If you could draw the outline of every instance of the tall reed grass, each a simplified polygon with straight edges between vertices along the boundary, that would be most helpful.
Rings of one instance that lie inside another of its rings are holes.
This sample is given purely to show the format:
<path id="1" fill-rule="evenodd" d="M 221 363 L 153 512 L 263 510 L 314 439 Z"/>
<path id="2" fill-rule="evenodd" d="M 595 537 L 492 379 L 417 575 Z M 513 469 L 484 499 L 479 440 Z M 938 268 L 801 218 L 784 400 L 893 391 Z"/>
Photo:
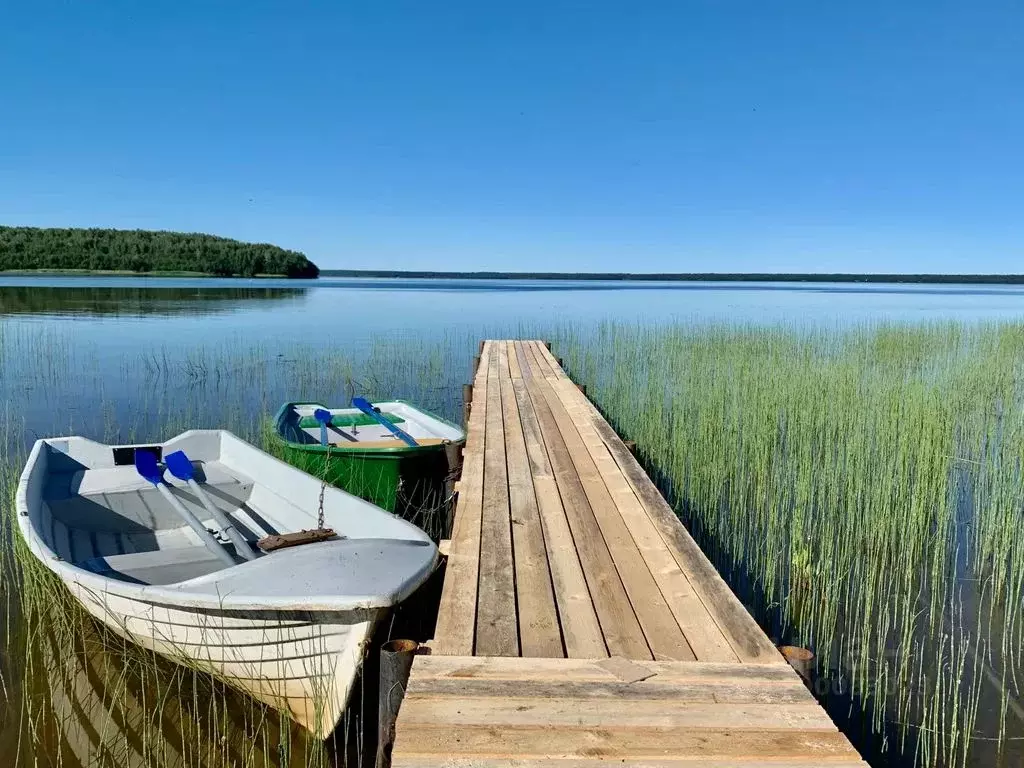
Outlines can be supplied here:
<path id="1" fill-rule="evenodd" d="M 978 765 L 1022 759 L 1016 737 L 1024 727 L 1020 685 L 1024 682 L 1024 476 L 1024 325 L 872 325 L 843 330 L 709 326 L 645 327 L 611 324 L 562 332 L 557 350 L 622 436 L 636 440 L 638 454 L 721 572 L 777 639 L 812 647 L 818 657 L 823 695 L 864 713 L 878 751 L 907 756 L 920 765 Z"/>

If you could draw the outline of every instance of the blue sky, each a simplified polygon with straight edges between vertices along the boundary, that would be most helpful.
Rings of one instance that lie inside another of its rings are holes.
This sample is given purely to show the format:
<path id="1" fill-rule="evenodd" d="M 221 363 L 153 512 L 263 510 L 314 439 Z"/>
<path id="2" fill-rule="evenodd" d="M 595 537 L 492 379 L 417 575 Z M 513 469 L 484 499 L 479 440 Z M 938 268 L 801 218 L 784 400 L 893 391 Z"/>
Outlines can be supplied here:
<path id="1" fill-rule="evenodd" d="M 1024 272 L 1024 8 L 1014 2 L 735 2 L 728 0 L 641 2 L 387 2 L 163 2 L 40 2 L 7 3 L 0 18 L 0 224 L 99 226 L 203 231 L 301 249 L 323 267 L 625 271 L 833 271 Z"/>

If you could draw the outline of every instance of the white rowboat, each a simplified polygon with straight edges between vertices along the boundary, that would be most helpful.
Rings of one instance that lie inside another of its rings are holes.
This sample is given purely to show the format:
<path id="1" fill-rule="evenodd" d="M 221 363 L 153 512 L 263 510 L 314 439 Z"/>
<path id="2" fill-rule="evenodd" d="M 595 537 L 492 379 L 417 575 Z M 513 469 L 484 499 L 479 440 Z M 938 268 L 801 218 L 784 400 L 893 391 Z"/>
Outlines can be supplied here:
<path id="1" fill-rule="evenodd" d="M 419 528 L 264 453 L 225 430 L 188 431 L 161 445 L 108 446 L 80 437 L 52 438 L 35 442 L 16 494 L 19 528 L 32 554 L 55 573 L 91 614 L 123 636 L 176 661 L 202 667 L 263 702 L 287 712 L 310 732 L 326 738 L 340 719 L 375 624 L 392 608 L 414 592 L 432 574 L 438 549 Z M 209 538 L 194 531 L 175 507 L 182 506 L 212 532 L 219 530 L 209 502 L 252 544 L 263 537 L 316 528 L 321 492 L 325 525 L 337 533 L 333 539 L 281 549 L 246 560 L 223 534 L 216 543 L 232 554 L 233 565 L 226 565 L 221 552 L 211 552 Z M 190 460 L 201 490 L 166 473 L 162 489 L 140 476 L 134 464 L 136 448 L 166 456 L 182 450 Z"/>

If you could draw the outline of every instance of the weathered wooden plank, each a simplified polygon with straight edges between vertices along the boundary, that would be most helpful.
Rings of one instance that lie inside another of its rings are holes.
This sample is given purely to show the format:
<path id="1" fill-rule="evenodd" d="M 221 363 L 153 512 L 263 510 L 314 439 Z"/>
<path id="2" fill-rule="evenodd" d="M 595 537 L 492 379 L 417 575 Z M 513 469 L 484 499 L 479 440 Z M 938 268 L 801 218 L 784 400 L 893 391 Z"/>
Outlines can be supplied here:
<path id="1" fill-rule="evenodd" d="M 514 350 L 509 350 L 510 342 L 500 342 L 499 361 L 501 366 L 499 376 L 504 423 L 504 431 L 514 559 L 516 600 L 521 654 L 530 657 L 559 657 L 565 655 L 560 631 L 542 526 L 529 463 L 519 409 L 510 373 L 511 361 L 515 356 Z"/>
<path id="2" fill-rule="evenodd" d="M 592 423 L 670 549 L 694 590 L 741 660 L 746 661 L 786 663 L 767 637 L 714 568 L 622 441 L 592 403 L 586 402 Z M 541 345 L 536 351 L 551 366 L 555 358 Z"/>
<path id="3" fill-rule="evenodd" d="M 824 765 L 830 768 L 866 768 L 866 762 L 851 758 L 828 758 L 824 760 L 815 755 L 802 755 L 779 760 L 747 760 L 683 757 L 678 759 L 630 757 L 629 768 L 738 768 L 817 768 Z M 437 754 L 417 754 L 409 757 L 398 755 L 391 761 L 394 768 L 473 768 L 552 768 L 551 758 L 545 756 L 513 757 Z M 596 768 L 606 761 L 599 757 L 574 759 L 558 758 L 557 768 Z"/>
<path id="4" fill-rule="evenodd" d="M 444 678 L 505 681 L 511 685 L 526 680 L 588 682 L 616 682 L 618 678 L 599 661 L 585 658 L 538 658 L 534 659 L 462 656 L 418 656 L 411 675 L 425 684 L 428 680 Z M 704 662 L 631 661 L 630 663 L 651 674 L 643 683 L 711 682 L 738 683 L 748 681 L 802 685 L 798 676 L 788 665 Z"/>
<path id="5" fill-rule="evenodd" d="M 792 683 L 751 681 L 722 681 L 712 680 L 697 682 L 660 683 L 647 680 L 635 683 L 522 680 L 512 683 L 506 680 L 472 680 L 457 678 L 439 678 L 424 681 L 411 676 L 407 689 L 407 697 L 444 698 L 482 698 L 514 695 L 525 698 L 608 698 L 624 700 L 685 700 L 693 702 L 798 704 L 813 701 L 807 689 L 797 681 Z"/>
<path id="6" fill-rule="evenodd" d="M 676 727 L 747 730 L 751 729 L 820 731 L 835 732 L 836 726 L 813 699 L 801 704 L 691 702 L 683 700 L 621 700 L 590 698 L 568 698 L 534 699 L 520 696 L 513 687 L 510 696 L 479 699 L 440 697 L 412 697 L 403 701 L 402 716 L 404 725 L 424 725 L 446 723 L 454 727 L 482 725 L 506 726 L 593 727 Z"/>
<path id="7" fill-rule="evenodd" d="M 739 657 L 694 590 L 671 552 L 591 422 L 591 414 L 581 402 L 585 399 L 572 382 L 563 378 L 549 381 L 572 419 L 619 512 L 682 632 L 698 660 L 719 661 L 738 661 Z"/>
<path id="8" fill-rule="evenodd" d="M 433 647 L 434 653 L 461 656 L 472 655 L 474 647 L 477 594 L 479 571 L 482 513 L 486 407 L 487 397 L 487 373 L 492 347 L 491 343 L 485 343 L 481 352 L 481 363 L 474 378 L 474 404 L 467 427 L 467 437 L 460 489 L 457 501 L 450 548 L 436 626 Z"/>
<path id="9" fill-rule="evenodd" d="M 559 492 L 552 470 L 532 401 L 524 380 L 513 380 L 513 388 L 519 411 L 533 483 L 543 529 L 550 571 L 566 655 L 575 658 L 597 658 L 607 656 L 607 650 Z M 522 343 L 516 342 L 509 357 L 522 358 Z M 520 362 L 520 370 L 524 376 L 528 374 Z"/>
<path id="10" fill-rule="evenodd" d="M 649 758 L 698 757 L 726 759 L 812 758 L 820 764 L 836 758 L 855 759 L 856 755 L 843 735 L 837 732 L 785 730 L 754 730 L 682 728 L 576 727 L 549 728 L 542 726 L 462 726 L 454 729 L 445 724 L 432 725 L 409 724 L 400 731 L 395 752 L 404 752 L 406 758 L 419 754 L 477 755 L 498 757 L 593 758 L 609 760 L 627 760 Z"/>
<path id="11" fill-rule="evenodd" d="M 522 379 L 522 372 L 516 347 L 521 343 L 516 341 L 507 341 L 508 353 L 509 372 L 510 376 L 513 381 Z"/>
<path id="12" fill-rule="evenodd" d="M 535 392 L 546 400 L 554 422 L 561 435 L 634 611 L 646 638 L 647 644 L 656 659 L 695 660 L 695 656 L 622 517 L 572 419 L 554 390 L 552 381 L 534 378 Z M 533 357 L 532 369 L 536 373 L 541 363 Z"/>
<path id="13" fill-rule="evenodd" d="M 540 392 L 534 390 L 540 380 L 531 374 L 527 388 L 531 398 L 565 512 L 606 646 L 611 654 L 636 659 L 651 659 L 652 655 L 621 580 L 564 440 L 556 424 L 546 400 Z"/>
<path id="14" fill-rule="evenodd" d="M 485 429 L 482 515 L 479 576 L 476 615 L 476 654 L 490 656 L 519 656 L 519 649 L 509 497 L 500 373 L 503 365 L 507 374 L 507 351 L 504 361 L 500 342 L 490 342 L 491 352 L 487 373 L 487 399 Z"/>
<path id="15" fill-rule="evenodd" d="M 558 378 L 566 379 L 571 381 L 571 379 L 558 362 L 552 353 L 543 342 L 537 341 L 530 341 L 531 348 L 542 367 L 545 373 L 545 377 L 549 379 Z"/>

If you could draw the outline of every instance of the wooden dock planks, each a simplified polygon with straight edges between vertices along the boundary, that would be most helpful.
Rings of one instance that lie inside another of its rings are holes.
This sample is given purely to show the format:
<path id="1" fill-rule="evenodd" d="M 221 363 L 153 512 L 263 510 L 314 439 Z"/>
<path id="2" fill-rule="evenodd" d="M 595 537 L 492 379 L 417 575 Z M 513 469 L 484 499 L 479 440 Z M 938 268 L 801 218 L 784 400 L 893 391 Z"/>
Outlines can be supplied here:
<path id="1" fill-rule="evenodd" d="M 484 472 L 485 423 L 487 392 L 487 374 L 492 346 L 487 342 L 483 347 L 479 365 L 474 378 L 474 407 L 470 412 L 467 428 L 467 444 L 474 448 L 464 452 L 462 476 L 444 581 L 444 598 L 440 604 L 435 631 L 435 652 L 456 655 L 472 655 L 474 650 L 478 580 L 479 576 Z"/>
<path id="2" fill-rule="evenodd" d="M 625 683 L 599 661 L 427 656 L 416 660 L 401 711 L 392 764 L 397 768 L 417 766 L 530 766 L 557 759 L 560 765 L 590 765 L 597 761 L 636 764 L 655 759 L 658 765 L 691 765 L 864 766 L 859 757 L 793 672 L 784 665 L 686 662 L 632 662 L 645 678 Z"/>
<path id="3" fill-rule="evenodd" d="M 543 530 L 534 484 L 532 479 L 523 426 L 511 375 L 512 361 L 517 359 L 515 354 L 508 355 L 508 342 L 500 342 L 499 355 L 502 374 L 507 369 L 510 375 L 501 377 L 500 384 L 507 464 L 511 527 L 514 553 L 515 590 L 523 657 L 556 657 L 564 654 Z"/>
<path id="4" fill-rule="evenodd" d="M 396 766 L 529 766 L 557 759 L 564 768 L 581 768 L 600 760 L 656 766 L 864 765 L 703 554 L 618 436 L 566 374 L 541 341 L 490 341 L 484 343 L 474 383 L 462 477 L 432 654 L 417 657 L 399 718 L 392 764 Z"/>

